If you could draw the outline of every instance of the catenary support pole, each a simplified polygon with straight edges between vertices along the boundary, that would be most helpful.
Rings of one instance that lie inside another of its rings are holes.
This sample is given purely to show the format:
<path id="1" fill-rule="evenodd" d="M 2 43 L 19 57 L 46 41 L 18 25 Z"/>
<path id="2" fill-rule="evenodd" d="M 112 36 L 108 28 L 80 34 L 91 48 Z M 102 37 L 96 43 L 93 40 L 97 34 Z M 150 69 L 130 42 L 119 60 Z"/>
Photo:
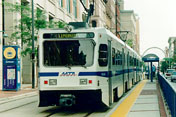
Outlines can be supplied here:
<path id="1" fill-rule="evenodd" d="M 32 60 L 32 88 L 35 88 L 35 62 L 34 64 L 35 60 L 34 62 L 35 55 L 34 46 L 34 4 L 33 0 L 32 1 L 32 56 L 31 54 L 32 58 L 31 56 Z"/>

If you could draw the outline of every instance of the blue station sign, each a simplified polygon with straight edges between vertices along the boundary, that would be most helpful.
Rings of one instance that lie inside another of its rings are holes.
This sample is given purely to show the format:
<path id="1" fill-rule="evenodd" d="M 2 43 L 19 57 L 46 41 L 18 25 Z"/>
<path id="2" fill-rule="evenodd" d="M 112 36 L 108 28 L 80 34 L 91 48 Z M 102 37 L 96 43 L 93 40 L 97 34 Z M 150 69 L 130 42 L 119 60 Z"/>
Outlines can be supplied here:
<path id="1" fill-rule="evenodd" d="M 145 62 L 158 62 L 159 60 L 159 58 L 143 58 L 141 59 Z"/>
<path id="2" fill-rule="evenodd" d="M 21 80 L 20 76 L 21 72 L 20 67 L 20 58 L 19 53 L 20 55 L 20 50 L 19 46 L 4 46 L 3 49 L 3 90 L 19 90 L 21 86 Z"/>

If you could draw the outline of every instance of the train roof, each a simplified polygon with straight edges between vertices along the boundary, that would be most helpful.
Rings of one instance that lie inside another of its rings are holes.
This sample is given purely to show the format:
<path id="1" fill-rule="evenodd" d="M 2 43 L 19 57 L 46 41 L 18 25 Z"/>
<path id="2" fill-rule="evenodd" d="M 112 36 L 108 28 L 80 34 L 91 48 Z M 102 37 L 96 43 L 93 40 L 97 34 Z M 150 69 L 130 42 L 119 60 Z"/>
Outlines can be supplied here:
<path id="1" fill-rule="evenodd" d="M 124 46 L 126 46 L 126 48 L 133 52 L 134 54 L 135 52 L 135 55 L 139 58 L 141 58 L 139 54 L 127 44 L 125 43 L 111 32 L 108 30 L 104 28 L 96 28 L 101 31 L 99 32 L 104 32 L 108 34 L 114 39 L 116 40 Z"/>
<path id="2" fill-rule="evenodd" d="M 71 32 L 83 32 L 87 31 L 87 32 L 102 33 L 107 34 L 114 39 L 119 42 L 122 46 L 127 46 L 125 47 L 131 51 L 131 52 L 135 53 L 135 54 L 139 59 L 140 57 L 140 56 L 136 51 L 126 44 L 120 39 L 116 36 L 110 31 L 107 29 L 103 27 L 91 27 L 87 28 L 82 28 L 72 29 Z M 40 29 L 41 32 L 43 32 L 47 31 L 49 34 L 50 30 L 52 32 L 55 31 L 53 32 L 58 32 L 58 30 L 63 32 L 67 32 L 66 29 L 62 28 L 60 29 Z"/>

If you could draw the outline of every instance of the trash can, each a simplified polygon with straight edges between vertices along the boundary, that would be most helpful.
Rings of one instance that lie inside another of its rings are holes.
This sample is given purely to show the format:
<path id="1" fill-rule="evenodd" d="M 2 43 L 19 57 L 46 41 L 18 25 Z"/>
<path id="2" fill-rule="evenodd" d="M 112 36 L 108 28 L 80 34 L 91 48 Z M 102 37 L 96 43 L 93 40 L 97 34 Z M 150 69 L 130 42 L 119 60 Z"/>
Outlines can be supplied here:
<path id="1" fill-rule="evenodd" d="M 3 49 L 3 90 L 16 90 L 16 91 L 20 90 L 21 86 L 21 70 L 20 65 L 21 67 L 20 54 L 20 47 L 18 46 L 4 46 Z"/>

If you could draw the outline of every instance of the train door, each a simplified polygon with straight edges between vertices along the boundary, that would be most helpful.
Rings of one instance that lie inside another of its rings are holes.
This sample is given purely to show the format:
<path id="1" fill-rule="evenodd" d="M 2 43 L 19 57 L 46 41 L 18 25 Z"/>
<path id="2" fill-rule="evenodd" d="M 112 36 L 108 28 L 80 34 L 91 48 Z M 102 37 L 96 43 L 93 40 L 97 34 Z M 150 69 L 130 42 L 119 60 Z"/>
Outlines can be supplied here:
<path id="1" fill-rule="evenodd" d="M 109 47 L 109 43 L 107 44 L 100 44 L 99 47 L 99 51 L 98 49 L 99 53 L 99 57 L 98 60 L 100 68 L 101 69 L 104 71 L 107 71 L 108 73 L 109 67 L 109 56 L 110 52 Z M 100 78 L 98 82 L 99 82 L 99 85 L 101 89 L 102 95 L 102 102 L 108 106 L 109 106 L 110 103 L 109 98 L 110 100 L 109 95 L 109 81 L 110 83 L 109 77 L 103 77 L 105 78 Z"/>
<path id="2" fill-rule="evenodd" d="M 108 68 L 109 76 L 108 74 L 109 78 L 109 100 L 110 106 L 113 102 L 113 95 L 112 82 L 112 73 L 111 75 L 112 67 L 111 69 L 112 65 L 112 58 L 111 60 L 112 56 L 111 53 L 112 49 L 110 48 L 112 48 L 111 41 L 108 41 Z"/>
<path id="3" fill-rule="evenodd" d="M 138 82 L 138 63 L 137 62 L 138 62 L 136 57 L 136 81 Z"/>
<path id="4" fill-rule="evenodd" d="M 139 73 L 139 60 L 137 58 L 137 76 L 138 82 L 140 78 L 139 75 L 140 71 Z"/>
<path id="5" fill-rule="evenodd" d="M 132 60 L 133 62 L 132 63 L 133 75 L 133 82 L 134 80 L 133 85 L 136 81 L 135 80 L 135 71 L 134 60 L 134 56 L 133 54 Z"/>
<path id="6" fill-rule="evenodd" d="M 134 72 L 135 84 L 137 81 L 137 74 L 136 61 L 136 56 L 134 56 Z"/>
<path id="7" fill-rule="evenodd" d="M 125 66 L 124 68 L 125 63 L 125 59 L 124 48 L 122 50 L 122 68 L 123 74 L 122 72 L 123 85 L 123 92 L 125 92 L 125 77 L 124 73 L 126 72 L 124 70 Z"/>
<path id="8" fill-rule="evenodd" d="M 127 72 L 128 84 L 128 89 L 130 86 L 130 80 L 129 75 L 130 77 L 129 72 L 130 72 L 129 69 L 129 53 L 128 51 L 127 58 Z"/>

